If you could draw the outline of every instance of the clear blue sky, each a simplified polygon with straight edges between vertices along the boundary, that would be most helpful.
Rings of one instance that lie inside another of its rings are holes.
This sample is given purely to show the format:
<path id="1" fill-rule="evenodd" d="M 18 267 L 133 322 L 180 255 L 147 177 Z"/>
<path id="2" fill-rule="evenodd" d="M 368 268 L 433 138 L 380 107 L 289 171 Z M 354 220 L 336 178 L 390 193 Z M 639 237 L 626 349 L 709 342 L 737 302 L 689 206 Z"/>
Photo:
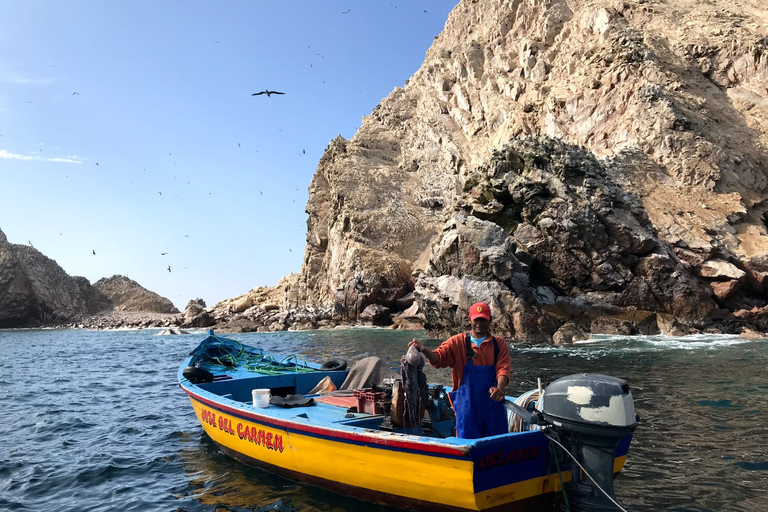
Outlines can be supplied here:
<path id="1" fill-rule="evenodd" d="M 456 0 L 354 1 L 100 1 L 0 1 L 0 226 L 11 243 L 31 244 L 70 273 L 93 281 L 121 273 L 183 308 L 190 299 L 202 297 L 209 306 L 262 285 L 273 286 L 285 275 L 300 271 L 305 245 L 308 187 L 325 148 L 334 136 L 352 137 L 365 116 L 396 87 L 400 87 L 419 68 L 434 36 L 440 33 Z M 284 91 L 282 96 L 250 96 L 265 89 Z"/>

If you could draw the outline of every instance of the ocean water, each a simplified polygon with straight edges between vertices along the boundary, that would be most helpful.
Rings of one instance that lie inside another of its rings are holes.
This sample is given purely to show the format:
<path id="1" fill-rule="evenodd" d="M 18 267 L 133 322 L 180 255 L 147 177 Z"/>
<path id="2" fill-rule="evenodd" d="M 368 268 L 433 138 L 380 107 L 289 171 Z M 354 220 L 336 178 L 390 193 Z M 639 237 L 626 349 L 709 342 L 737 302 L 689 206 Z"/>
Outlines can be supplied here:
<path id="1" fill-rule="evenodd" d="M 204 332 L 173 336 L 157 336 L 158 329 L 130 331 L 28 330 L 0 330 L 0 511 L 187 511 L 257 510 L 281 499 L 294 511 L 391 512 L 389 508 L 367 504 L 244 466 L 220 453 L 203 432 L 184 393 L 179 388 L 175 377 L 180 363 L 204 336 Z M 568 348 L 512 346 L 513 374 L 508 394 L 516 395 L 566 375 L 584 372 L 604 373 L 628 380 L 640 419 L 626 467 L 614 484 L 618 501 L 627 511 L 768 512 L 768 342 L 723 335 L 676 337 L 601 337 Z M 415 336 L 424 341 L 424 333 L 361 328 L 348 330 L 237 334 L 228 336 L 275 353 L 320 361 L 340 356 L 351 362 L 372 355 L 380 356 L 396 368 L 409 340 Z M 449 371 L 426 368 L 429 381 L 449 384 Z"/>

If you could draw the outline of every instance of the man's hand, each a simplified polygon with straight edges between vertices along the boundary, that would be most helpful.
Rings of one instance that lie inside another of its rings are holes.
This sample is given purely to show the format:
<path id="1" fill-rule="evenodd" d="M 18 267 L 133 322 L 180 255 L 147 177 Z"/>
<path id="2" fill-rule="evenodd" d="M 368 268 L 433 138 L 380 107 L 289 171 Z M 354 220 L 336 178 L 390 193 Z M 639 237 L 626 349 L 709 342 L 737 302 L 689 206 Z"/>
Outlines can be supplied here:
<path id="1" fill-rule="evenodd" d="M 408 347 L 414 346 L 417 351 L 421 353 L 423 353 L 424 349 L 425 348 L 423 344 L 418 341 L 414 339 L 409 343 Z"/>
<path id="2" fill-rule="evenodd" d="M 409 349 L 412 346 L 418 351 L 426 357 L 430 364 L 436 364 L 438 360 L 438 356 L 436 354 L 426 347 L 420 342 L 414 339 L 408 345 Z"/>
<path id="3" fill-rule="evenodd" d="M 489 389 L 489 393 L 492 399 L 496 401 L 503 401 L 505 397 L 504 392 L 503 390 L 496 387 L 492 387 Z"/>
<path id="4" fill-rule="evenodd" d="M 502 376 L 498 376 L 496 386 L 489 389 L 489 393 L 492 399 L 499 401 L 503 401 L 505 398 L 505 390 L 509 382 L 508 377 Z"/>

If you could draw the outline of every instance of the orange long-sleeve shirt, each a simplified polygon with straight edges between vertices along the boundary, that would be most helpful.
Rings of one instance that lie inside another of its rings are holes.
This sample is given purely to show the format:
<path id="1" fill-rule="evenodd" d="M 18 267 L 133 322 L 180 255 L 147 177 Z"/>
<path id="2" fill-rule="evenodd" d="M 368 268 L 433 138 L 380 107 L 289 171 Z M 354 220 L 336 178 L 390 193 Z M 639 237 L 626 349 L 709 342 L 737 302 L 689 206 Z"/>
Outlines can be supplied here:
<path id="1" fill-rule="evenodd" d="M 436 363 L 431 365 L 437 368 L 451 367 L 452 384 L 454 392 L 460 385 L 462 380 L 464 367 L 467 361 L 466 352 L 466 337 L 464 332 L 453 336 L 446 340 L 437 348 L 432 351 L 438 358 Z M 496 364 L 496 377 L 502 376 L 511 377 L 511 362 L 508 345 L 503 338 L 495 336 L 499 352 Z M 494 348 L 490 335 L 478 346 L 472 345 L 475 355 L 472 365 L 492 365 L 494 360 Z"/>

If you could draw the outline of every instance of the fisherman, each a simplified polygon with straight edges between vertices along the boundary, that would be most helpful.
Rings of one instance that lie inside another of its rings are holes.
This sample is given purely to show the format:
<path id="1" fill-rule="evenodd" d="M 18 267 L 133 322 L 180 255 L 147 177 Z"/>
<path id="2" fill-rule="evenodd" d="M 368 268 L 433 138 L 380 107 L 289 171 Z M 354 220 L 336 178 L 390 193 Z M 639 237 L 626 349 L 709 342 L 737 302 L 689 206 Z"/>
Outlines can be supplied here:
<path id="1" fill-rule="evenodd" d="M 502 434 L 508 432 L 506 410 L 503 404 L 505 397 L 505 389 L 509 383 L 511 364 L 508 346 L 504 339 L 490 334 L 491 310 L 487 303 L 479 302 L 470 306 L 469 317 L 472 331 L 452 336 L 433 351 L 414 339 L 408 346 L 413 346 L 426 357 L 430 364 L 437 368 L 452 368 L 452 383 L 453 391 L 449 394 L 456 416 L 456 435 L 460 438 L 472 439 Z"/>

